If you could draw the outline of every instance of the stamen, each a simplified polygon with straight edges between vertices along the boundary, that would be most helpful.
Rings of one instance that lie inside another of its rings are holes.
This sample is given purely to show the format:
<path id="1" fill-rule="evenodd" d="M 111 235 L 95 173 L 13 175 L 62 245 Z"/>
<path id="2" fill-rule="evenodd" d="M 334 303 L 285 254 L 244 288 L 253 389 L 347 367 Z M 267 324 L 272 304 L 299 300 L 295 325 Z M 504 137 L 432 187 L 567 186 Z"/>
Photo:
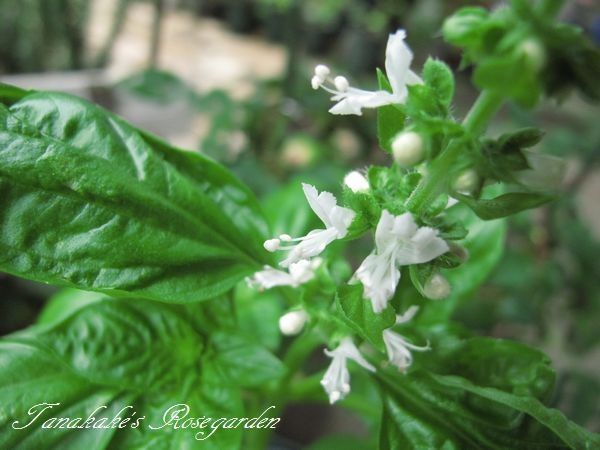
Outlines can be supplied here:
<path id="1" fill-rule="evenodd" d="M 316 75 L 312 77 L 311 81 L 311 85 L 314 90 L 320 89 L 318 88 L 321 87 L 325 81 L 325 79 Z"/>
<path id="2" fill-rule="evenodd" d="M 336 76 L 334 80 L 334 84 L 337 90 L 341 92 L 346 92 L 349 88 L 349 83 L 347 79 L 345 77 L 341 76 Z"/>
<path id="3" fill-rule="evenodd" d="M 330 73 L 330 69 L 325 65 L 320 64 L 315 67 L 315 71 L 314 72 L 316 76 L 324 80 L 324 79 L 328 77 Z"/>
<path id="4" fill-rule="evenodd" d="M 263 245 L 266 250 L 270 252 L 274 252 L 280 249 L 280 240 L 276 238 L 272 239 L 270 239 L 266 241 L 265 241 Z"/>

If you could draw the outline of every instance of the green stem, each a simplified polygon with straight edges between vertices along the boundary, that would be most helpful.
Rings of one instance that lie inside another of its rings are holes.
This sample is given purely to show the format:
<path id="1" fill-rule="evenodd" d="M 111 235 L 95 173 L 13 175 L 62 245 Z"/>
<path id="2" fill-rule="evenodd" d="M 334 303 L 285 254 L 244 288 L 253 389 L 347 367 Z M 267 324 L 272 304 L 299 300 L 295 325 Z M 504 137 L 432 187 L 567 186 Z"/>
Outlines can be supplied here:
<path id="1" fill-rule="evenodd" d="M 463 147 L 460 140 L 452 140 L 437 158 L 430 165 L 428 174 L 412 193 L 406 204 L 407 209 L 417 215 L 422 214 L 425 208 L 445 189 L 449 174 L 462 152 Z M 464 120 L 463 125 L 466 131 L 475 136 L 482 134 L 493 116 L 502 105 L 503 97 L 499 94 L 483 90 Z"/>
<path id="2" fill-rule="evenodd" d="M 471 108 L 463 122 L 464 128 L 473 135 L 480 135 L 485 131 L 490 120 L 500 107 L 503 101 L 503 97 L 497 93 L 483 90 Z"/>

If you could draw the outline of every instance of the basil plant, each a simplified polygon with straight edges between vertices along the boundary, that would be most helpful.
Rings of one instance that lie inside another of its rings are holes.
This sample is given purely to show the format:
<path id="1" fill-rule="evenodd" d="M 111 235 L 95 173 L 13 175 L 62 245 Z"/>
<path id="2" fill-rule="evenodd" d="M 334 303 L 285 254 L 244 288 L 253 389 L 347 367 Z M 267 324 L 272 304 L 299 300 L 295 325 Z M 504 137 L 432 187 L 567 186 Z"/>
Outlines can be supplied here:
<path id="1" fill-rule="evenodd" d="M 319 448 L 440 449 L 600 449 L 600 439 L 549 406 L 556 376 L 548 356 L 519 342 L 477 336 L 452 320 L 454 310 L 472 295 L 503 255 L 507 217 L 553 200 L 563 163 L 530 150 L 544 134 L 537 128 L 516 129 L 499 136 L 485 132 L 498 109 L 509 100 L 533 109 L 543 97 L 562 96 L 575 89 L 594 100 L 600 99 L 599 52 L 575 27 L 555 21 L 561 2 L 515 0 L 493 12 L 475 6 L 460 9 L 443 23 L 443 38 L 463 51 L 462 67 L 470 66 L 480 95 L 464 119 L 454 114 L 454 73 L 444 62 L 431 58 L 416 68 L 405 29 L 390 33 L 376 91 L 360 89 L 322 63 L 316 66 L 311 86 L 331 94 L 331 115 L 357 115 L 375 109 L 380 150 L 388 154 L 387 165 L 358 168 L 339 180 L 341 195 L 336 196 L 314 183 L 291 184 L 262 202 L 227 169 L 200 154 L 178 149 L 98 106 L 69 95 L 0 85 L 0 269 L 9 274 L 65 288 L 48 301 L 35 325 L 0 339 L 0 449 L 260 449 L 269 447 L 286 404 L 308 401 L 335 405 L 362 415 L 370 431 L 370 440 L 329 439 Z"/>

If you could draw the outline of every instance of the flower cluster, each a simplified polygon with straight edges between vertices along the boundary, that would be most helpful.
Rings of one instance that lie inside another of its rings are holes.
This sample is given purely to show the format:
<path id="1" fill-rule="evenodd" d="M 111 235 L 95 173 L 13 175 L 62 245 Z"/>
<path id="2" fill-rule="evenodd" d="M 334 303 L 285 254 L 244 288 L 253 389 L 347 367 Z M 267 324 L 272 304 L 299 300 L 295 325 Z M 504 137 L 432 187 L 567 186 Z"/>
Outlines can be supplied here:
<path id="1" fill-rule="evenodd" d="M 401 276 L 400 267 L 430 262 L 449 250 L 448 244 L 439 236 L 437 230 L 429 227 L 419 227 L 410 212 L 394 215 L 384 208 L 375 229 L 375 249 L 360 265 L 348 282 L 363 284 L 363 298 L 370 302 L 375 313 L 382 313 L 393 296 Z M 313 279 L 321 261 L 317 258 L 331 242 L 346 237 L 356 214 L 353 210 L 339 205 L 335 197 L 330 192 L 319 192 L 313 185 L 301 184 L 309 206 L 323 223 L 324 228 L 312 230 L 305 236 L 294 238 L 286 234 L 265 241 L 264 246 L 268 252 L 284 251 L 288 252 L 279 264 L 283 270 L 267 266 L 247 279 L 248 285 L 261 289 L 283 286 L 296 287 Z M 362 114 L 362 108 L 373 108 L 385 105 L 404 103 L 408 95 L 408 85 L 423 82 L 410 68 L 412 53 L 405 42 L 406 34 L 402 29 L 389 36 L 386 52 L 386 72 L 393 92 L 381 90 L 372 92 L 351 87 L 345 77 L 339 76 L 332 78 L 328 67 L 319 64 L 311 81 L 313 89 L 321 88 L 333 94 L 332 100 L 337 102 L 329 111 L 334 114 Z M 341 399 L 350 391 L 350 377 L 346 362 L 350 359 L 369 371 L 377 370 L 361 354 L 351 338 L 346 336 L 334 350 L 324 350 L 332 360 L 321 382 L 332 404 Z M 429 346 L 416 346 L 390 328 L 383 331 L 382 338 L 391 364 L 404 372 L 412 362 L 412 351 L 428 350 Z M 422 156 L 422 141 L 415 132 L 406 132 L 396 139 L 394 157 L 401 166 L 417 163 Z M 305 311 L 294 310 L 287 313 L 280 319 L 280 330 L 287 335 L 299 334 L 309 317 Z M 352 171 L 344 179 L 344 184 L 354 193 L 364 193 L 370 190 L 369 180 L 358 171 Z M 397 317 L 396 325 L 407 322 L 417 313 L 418 307 L 411 307 L 402 315 Z"/>

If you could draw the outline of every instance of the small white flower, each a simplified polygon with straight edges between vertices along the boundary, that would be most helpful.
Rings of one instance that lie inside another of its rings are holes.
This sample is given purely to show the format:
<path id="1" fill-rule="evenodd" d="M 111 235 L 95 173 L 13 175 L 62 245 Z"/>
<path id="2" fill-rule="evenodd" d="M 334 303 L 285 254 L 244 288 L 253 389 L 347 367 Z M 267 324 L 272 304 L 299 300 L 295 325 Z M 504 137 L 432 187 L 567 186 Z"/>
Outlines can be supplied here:
<path id="1" fill-rule="evenodd" d="M 288 256 L 279 264 L 283 267 L 287 267 L 298 261 L 319 255 L 332 241 L 346 237 L 348 229 L 356 214 L 350 209 L 338 206 L 335 198 L 331 193 L 323 191 L 320 194 L 314 186 L 302 183 L 304 193 L 311 208 L 324 224 L 326 228 L 313 230 L 305 236 L 297 238 L 292 238 L 288 235 L 282 235 L 277 239 L 271 239 L 265 242 L 265 248 L 270 251 L 281 250 L 289 250 Z M 286 242 L 299 242 L 295 245 L 280 246 L 281 241 Z M 276 245 L 272 243 L 276 240 Z"/>
<path id="2" fill-rule="evenodd" d="M 280 317 L 279 322 L 279 328 L 283 335 L 288 336 L 293 336 L 299 334 L 302 330 L 309 317 L 305 310 L 295 310 L 287 313 Z"/>
<path id="3" fill-rule="evenodd" d="M 289 268 L 289 272 L 282 271 L 269 266 L 264 266 L 264 270 L 256 272 L 252 277 L 245 278 L 248 286 L 260 289 L 269 289 L 276 286 L 287 286 L 296 287 L 311 280 L 314 276 L 314 272 L 321 262 L 320 258 L 313 260 L 303 260 L 290 264 Z"/>
<path id="4" fill-rule="evenodd" d="M 432 260 L 449 250 L 447 243 L 439 237 L 435 229 L 428 227 L 418 227 L 410 213 L 405 213 L 399 216 L 394 216 L 384 209 L 379 220 L 375 235 L 376 250 L 364 260 L 355 273 L 354 278 L 359 280 L 364 286 L 364 297 L 371 300 L 374 312 L 379 313 L 385 309 L 389 300 L 393 296 L 401 274 L 397 266 L 425 263 Z"/>
<path id="5" fill-rule="evenodd" d="M 407 368 L 411 365 L 413 360 L 411 350 L 416 351 L 426 351 L 430 349 L 429 345 L 423 346 L 417 346 L 409 342 L 399 334 L 391 330 L 391 328 L 383 331 L 383 339 L 390 363 L 398 368 L 400 371 L 405 372 Z M 419 308 L 416 306 L 412 306 L 402 315 L 397 316 L 396 324 L 406 323 L 414 317 Z"/>
<path id="6" fill-rule="evenodd" d="M 370 188 L 369 183 L 365 176 L 360 173 L 361 172 L 355 171 L 350 171 L 344 178 L 344 183 L 351 191 L 355 193 L 362 192 L 367 192 Z"/>
<path id="7" fill-rule="evenodd" d="M 325 349 L 325 354 L 331 358 L 332 360 L 321 382 L 321 383 L 329 397 L 330 403 L 332 404 L 339 400 L 344 398 L 350 391 L 350 375 L 347 366 L 347 360 L 351 359 L 367 370 L 374 372 L 375 368 L 365 360 L 353 342 L 351 338 L 347 337 L 341 342 L 337 348 L 331 351 Z"/>
<path id="8" fill-rule="evenodd" d="M 419 84 L 423 81 L 409 68 L 413 58 L 413 54 L 405 42 L 406 34 L 405 30 L 399 30 L 389 36 L 386 49 L 386 59 L 385 63 L 386 73 L 392 88 L 392 93 L 384 90 L 374 91 L 368 91 L 351 87 L 346 78 L 339 76 L 332 80 L 329 76 L 329 69 L 322 65 L 315 67 L 315 74 L 311 81 L 312 86 L 315 90 L 320 87 L 334 95 L 331 100 L 339 102 L 328 111 L 334 114 L 351 114 L 362 115 L 362 108 L 375 108 L 386 105 L 404 103 L 408 94 L 407 85 Z M 331 86 L 324 85 L 327 80 Z"/>

